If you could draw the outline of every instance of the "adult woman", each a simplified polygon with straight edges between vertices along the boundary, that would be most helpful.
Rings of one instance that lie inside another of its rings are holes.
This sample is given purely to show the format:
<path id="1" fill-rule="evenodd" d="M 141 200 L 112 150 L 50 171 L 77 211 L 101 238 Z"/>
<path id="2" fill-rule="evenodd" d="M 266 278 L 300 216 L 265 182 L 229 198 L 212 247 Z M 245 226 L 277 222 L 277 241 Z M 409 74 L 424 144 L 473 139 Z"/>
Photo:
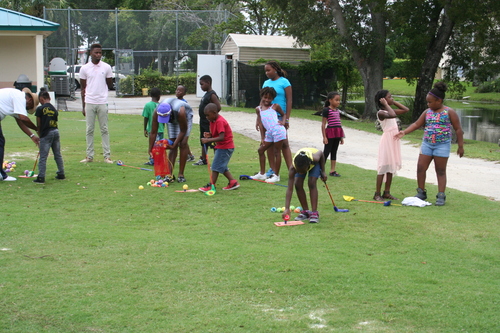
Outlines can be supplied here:
<path id="1" fill-rule="evenodd" d="M 264 82 L 262 87 L 270 87 L 274 88 L 277 94 L 275 99 L 272 102 L 280 105 L 285 114 L 284 117 L 285 128 L 289 129 L 289 121 L 291 113 L 292 103 L 292 88 L 289 80 L 285 78 L 286 73 L 276 61 L 270 61 L 265 64 L 265 73 L 268 78 L 269 79 Z M 292 157 L 287 137 L 283 142 L 281 151 L 288 169 L 292 166 Z M 275 155 L 280 153 L 279 151 L 268 149 L 268 160 L 275 159 Z M 266 181 L 271 182 L 275 182 L 280 181 L 279 176 L 271 175 Z M 282 120 L 281 114 L 277 117 Z M 258 126 L 257 124 L 257 130 L 260 130 Z"/>

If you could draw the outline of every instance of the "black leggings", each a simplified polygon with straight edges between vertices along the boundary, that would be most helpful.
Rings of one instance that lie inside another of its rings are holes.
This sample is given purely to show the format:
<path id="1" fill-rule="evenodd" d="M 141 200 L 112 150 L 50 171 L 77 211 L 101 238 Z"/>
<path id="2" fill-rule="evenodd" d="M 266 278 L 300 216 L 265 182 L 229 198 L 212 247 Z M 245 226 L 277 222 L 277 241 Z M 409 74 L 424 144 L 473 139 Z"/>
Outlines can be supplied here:
<path id="1" fill-rule="evenodd" d="M 328 140 L 328 144 L 324 145 L 324 151 L 323 149 L 325 160 L 327 159 L 330 154 L 331 156 L 330 160 L 336 160 L 337 158 L 337 153 L 341 138 L 329 138 Z"/>

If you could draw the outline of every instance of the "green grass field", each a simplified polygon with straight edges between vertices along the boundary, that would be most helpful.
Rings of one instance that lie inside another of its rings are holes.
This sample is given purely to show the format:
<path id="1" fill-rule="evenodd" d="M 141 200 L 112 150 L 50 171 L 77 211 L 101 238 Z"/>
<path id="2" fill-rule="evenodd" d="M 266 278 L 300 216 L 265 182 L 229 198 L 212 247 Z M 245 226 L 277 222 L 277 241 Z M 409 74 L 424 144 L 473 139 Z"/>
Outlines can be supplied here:
<path id="1" fill-rule="evenodd" d="M 383 81 L 383 88 L 389 90 L 394 95 L 415 96 L 416 83 L 412 85 L 408 85 L 405 79 L 388 79 Z M 475 93 L 476 87 L 473 87 L 471 83 L 466 83 L 466 90 L 462 96 L 468 96 L 468 100 L 473 101 L 481 101 L 496 102 L 500 102 L 500 93 Z"/>
<path id="2" fill-rule="evenodd" d="M 221 191 L 226 179 L 222 177 L 216 194 L 211 197 L 198 193 L 176 193 L 183 185 L 175 183 L 168 188 L 137 187 L 147 183 L 153 176 L 152 172 L 103 163 L 96 155 L 96 163 L 81 164 L 85 149 L 85 124 L 79 112 L 60 113 L 60 127 L 67 180 L 55 180 L 55 162 L 49 158 L 46 185 L 36 185 L 29 179 L 0 183 L 3 199 L 0 203 L 0 332 L 395 332 L 498 332 L 499 223 L 500 202 L 449 188 L 447 206 L 419 208 L 342 201 L 343 194 L 370 201 L 375 183 L 375 172 L 343 164 L 338 167 L 343 177 L 328 180 L 337 207 L 350 209 L 349 213 L 336 213 L 323 185 L 319 184 L 320 224 L 277 228 L 273 223 L 281 220 L 279 214 L 270 212 L 270 208 L 284 205 L 284 188 L 248 180 L 236 191 Z M 142 167 L 147 158 L 146 140 L 142 135 L 141 116 L 110 115 L 112 157 L 129 165 Z M 37 151 L 11 118 L 1 122 L 7 141 L 7 159 L 17 161 L 16 176 L 33 167 Z M 236 149 L 230 164 L 233 175 L 253 174 L 258 169 L 257 142 L 235 134 Z M 188 165 L 185 174 L 191 189 L 208 183 L 208 168 Z M 401 198 L 414 195 L 415 181 L 397 177 L 394 181 L 392 193 Z M 199 146 L 192 139 L 191 148 L 198 153 Z M 428 185 L 429 193 L 437 193 L 436 186 Z M 100 152 L 98 134 L 95 151 Z M 291 204 L 299 205 L 295 196 Z"/>

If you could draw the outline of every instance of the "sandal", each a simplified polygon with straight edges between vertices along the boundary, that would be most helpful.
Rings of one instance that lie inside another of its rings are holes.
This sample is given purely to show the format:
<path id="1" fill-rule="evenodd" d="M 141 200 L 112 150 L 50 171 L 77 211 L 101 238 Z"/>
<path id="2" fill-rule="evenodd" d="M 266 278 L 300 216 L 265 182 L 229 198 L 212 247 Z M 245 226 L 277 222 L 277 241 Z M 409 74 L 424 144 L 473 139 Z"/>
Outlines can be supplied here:
<path id="1" fill-rule="evenodd" d="M 398 200 L 399 199 L 391 195 L 389 191 L 384 191 L 383 198 L 386 199 L 394 200 Z"/>
<path id="2" fill-rule="evenodd" d="M 373 199 L 377 201 L 384 201 L 384 200 L 380 194 L 382 193 L 378 192 L 375 192 Z"/>

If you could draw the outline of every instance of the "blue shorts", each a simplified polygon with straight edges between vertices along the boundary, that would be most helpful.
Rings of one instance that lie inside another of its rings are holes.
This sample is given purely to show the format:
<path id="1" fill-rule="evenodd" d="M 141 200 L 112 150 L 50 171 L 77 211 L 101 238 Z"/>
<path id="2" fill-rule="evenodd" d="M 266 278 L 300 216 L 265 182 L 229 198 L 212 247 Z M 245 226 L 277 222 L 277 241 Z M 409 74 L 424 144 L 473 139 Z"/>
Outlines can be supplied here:
<path id="1" fill-rule="evenodd" d="M 216 149 L 215 152 L 211 167 L 211 170 L 219 173 L 223 173 L 229 170 L 228 169 L 227 167 L 231 157 L 234 151 L 234 147 L 229 149 Z"/>
<path id="2" fill-rule="evenodd" d="M 319 163 L 312 168 L 312 169 L 308 171 L 308 177 L 312 177 L 319 178 L 321 174 L 321 169 Z M 305 178 L 306 174 L 305 173 L 303 174 L 297 173 L 296 172 L 295 177 Z"/>
<path id="3" fill-rule="evenodd" d="M 449 141 L 438 143 L 433 143 L 425 141 L 423 141 L 421 146 L 420 153 L 421 155 L 440 157 L 447 158 L 450 156 L 451 144 L 451 140 L 447 140 Z"/>

